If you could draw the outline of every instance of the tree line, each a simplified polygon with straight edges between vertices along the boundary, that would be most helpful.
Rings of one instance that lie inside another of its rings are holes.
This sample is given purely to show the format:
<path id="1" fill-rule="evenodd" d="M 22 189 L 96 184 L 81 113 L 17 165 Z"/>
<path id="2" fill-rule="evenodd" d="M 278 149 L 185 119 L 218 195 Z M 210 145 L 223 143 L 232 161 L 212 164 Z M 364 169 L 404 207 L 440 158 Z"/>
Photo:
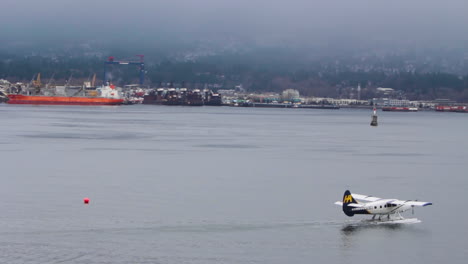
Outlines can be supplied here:
<path id="1" fill-rule="evenodd" d="M 468 102 L 468 75 L 460 76 L 452 73 L 438 72 L 399 71 L 390 72 L 379 69 L 373 70 L 350 70 L 349 67 L 334 68 L 319 62 L 306 63 L 293 57 L 271 56 L 271 54 L 261 54 L 257 56 L 238 56 L 232 55 L 212 56 L 199 59 L 195 61 L 182 61 L 166 59 L 159 61 L 147 60 L 145 81 L 147 85 L 154 87 L 171 83 L 183 83 L 187 86 L 202 86 L 206 84 L 216 84 L 225 89 L 229 89 L 241 84 L 250 92 L 279 92 L 290 88 L 299 90 L 301 94 L 308 96 L 342 96 L 344 91 L 361 85 L 364 97 L 374 96 L 372 89 L 378 87 L 389 87 L 403 92 L 406 98 L 415 100 L 443 98 L 453 99 L 462 102 Z M 97 74 L 98 80 L 102 80 L 105 59 L 98 57 L 66 56 L 47 57 L 37 56 L 24 56 L 0 54 L 0 77 L 14 82 L 20 81 L 29 82 L 37 73 L 41 73 L 43 83 L 52 78 L 55 83 L 61 85 L 70 78 L 77 83 L 90 79 L 92 75 Z M 138 83 L 138 68 L 134 66 L 110 66 L 109 71 L 111 80 L 120 85 L 132 83 Z"/>

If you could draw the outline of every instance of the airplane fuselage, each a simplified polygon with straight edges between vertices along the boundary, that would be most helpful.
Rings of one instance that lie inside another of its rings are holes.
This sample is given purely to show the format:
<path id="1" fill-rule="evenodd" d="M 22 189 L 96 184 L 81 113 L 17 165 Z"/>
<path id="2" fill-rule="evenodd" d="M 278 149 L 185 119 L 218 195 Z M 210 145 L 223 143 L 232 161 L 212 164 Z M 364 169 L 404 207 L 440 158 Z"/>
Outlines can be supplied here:
<path id="1" fill-rule="evenodd" d="M 364 203 L 360 203 L 361 207 L 357 207 L 351 208 L 349 209 L 355 214 L 361 214 L 382 215 L 386 215 L 398 213 L 401 213 L 410 209 L 411 209 L 411 205 L 404 205 L 406 204 L 398 205 L 392 204 L 390 203 L 396 199 L 384 199 L 374 202 Z"/>
<path id="2" fill-rule="evenodd" d="M 400 214 L 401 213 L 413 208 L 415 206 L 427 206 L 433 204 L 430 202 L 425 202 L 410 200 L 386 199 L 379 198 L 377 197 L 359 194 L 352 194 L 349 190 L 345 190 L 342 201 L 335 202 L 335 204 L 342 206 L 342 210 L 346 215 L 351 217 L 357 214 L 363 214 L 374 215 L 373 220 L 376 215 L 387 215 L 389 220 L 391 215 L 395 216 L 396 215 L 400 218 L 402 218 Z M 357 201 L 360 200 L 361 202 Z"/>

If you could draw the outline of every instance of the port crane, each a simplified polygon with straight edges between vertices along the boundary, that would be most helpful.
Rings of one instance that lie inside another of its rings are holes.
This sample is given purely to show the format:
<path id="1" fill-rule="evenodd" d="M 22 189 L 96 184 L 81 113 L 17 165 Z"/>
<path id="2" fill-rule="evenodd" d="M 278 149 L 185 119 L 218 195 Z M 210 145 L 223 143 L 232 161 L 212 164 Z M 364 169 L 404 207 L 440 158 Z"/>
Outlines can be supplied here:
<path id="1" fill-rule="evenodd" d="M 96 78 L 96 74 L 94 74 L 91 82 L 91 87 L 95 87 Z"/>
<path id="2" fill-rule="evenodd" d="M 36 88 L 40 88 L 42 84 L 41 81 L 41 73 L 38 73 L 34 81 L 34 77 L 32 82 L 34 87 Z"/>
<path id="3" fill-rule="evenodd" d="M 143 86 L 144 81 L 145 69 L 144 59 L 144 55 L 135 55 L 141 59 L 137 62 L 125 61 L 117 61 L 116 62 L 115 57 L 111 56 L 107 58 L 109 59 L 105 62 L 104 75 L 104 85 L 106 84 L 108 80 L 107 76 L 108 74 L 107 73 L 108 65 L 137 65 L 139 69 L 139 81 L 140 86 Z"/>

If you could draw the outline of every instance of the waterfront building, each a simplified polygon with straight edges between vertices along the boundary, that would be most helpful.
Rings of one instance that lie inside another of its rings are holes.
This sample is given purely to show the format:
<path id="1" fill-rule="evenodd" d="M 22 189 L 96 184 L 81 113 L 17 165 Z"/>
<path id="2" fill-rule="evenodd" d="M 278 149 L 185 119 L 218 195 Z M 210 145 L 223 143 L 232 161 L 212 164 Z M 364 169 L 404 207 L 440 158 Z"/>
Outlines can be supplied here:
<path id="1" fill-rule="evenodd" d="M 373 98 L 371 101 L 372 104 L 379 106 L 401 107 L 407 107 L 411 105 L 410 101 L 405 99 L 403 100 L 399 99 L 385 98 Z"/>

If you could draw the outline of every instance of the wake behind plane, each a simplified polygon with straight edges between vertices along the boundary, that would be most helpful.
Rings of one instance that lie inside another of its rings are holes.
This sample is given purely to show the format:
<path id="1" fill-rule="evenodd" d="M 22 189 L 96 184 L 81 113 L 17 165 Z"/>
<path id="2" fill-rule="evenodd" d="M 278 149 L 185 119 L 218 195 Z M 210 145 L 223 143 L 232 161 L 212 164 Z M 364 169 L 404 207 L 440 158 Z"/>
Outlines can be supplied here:
<path id="1" fill-rule="evenodd" d="M 349 190 L 346 190 L 343 197 L 343 200 L 335 202 L 335 204 L 342 206 L 343 211 L 346 215 L 351 217 L 357 214 L 373 215 L 372 220 L 376 220 L 377 215 L 380 221 L 385 220 L 389 221 L 404 220 L 400 213 L 413 209 L 416 206 L 424 207 L 433 204 L 430 202 L 426 202 L 410 200 L 405 201 L 396 199 L 384 199 L 372 196 L 351 193 Z"/>

